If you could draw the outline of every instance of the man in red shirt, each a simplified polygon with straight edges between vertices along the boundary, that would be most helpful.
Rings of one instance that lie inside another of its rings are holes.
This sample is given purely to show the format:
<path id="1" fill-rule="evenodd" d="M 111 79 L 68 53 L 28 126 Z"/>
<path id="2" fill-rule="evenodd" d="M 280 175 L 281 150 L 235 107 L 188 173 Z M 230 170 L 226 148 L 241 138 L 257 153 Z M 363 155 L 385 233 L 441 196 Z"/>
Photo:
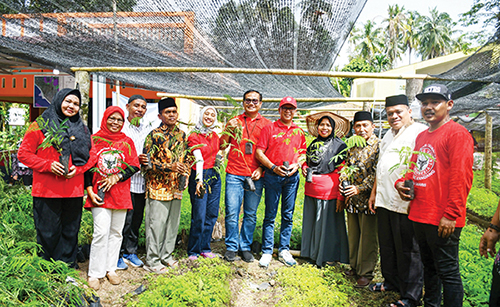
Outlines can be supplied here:
<path id="1" fill-rule="evenodd" d="M 414 181 L 415 197 L 410 204 L 409 219 L 413 221 L 414 229 L 420 250 L 422 262 L 424 266 L 424 283 L 425 291 L 424 300 L 425 306 L 441 306 L 442 287 L 444 296 L 444 306 L 462 306 L 464 292 L 459 269 L 458 257 L 460 233 L 465 223 L 467 197 L 472 184 L 473 174 L 472 170 L 473 160 L 473 141 L 471 136 L 465 128 L 451 120 L 449 113 L 455 103 L 451 99 L 451 93 L 446 86 L 439 84 L 434 84 L 425 88 L 417 97 L 421 102 L 421 113 L 430 127 L 418 135 L 415 144 L 415 150 L 419 153 L 412 156 L 412 172 L 396 182 L 395 187 L 403 200 L 410 200 L 409 188 L 404 187 L 404 179 L 410 179 Z"/>
<path id="2" fill-rule="evenodd" d="M 254 258 L 251 252 L 251 246 L 257 218 L 256 212 L 262 195 L 263 181 L 261 177 L 263 170 L 255 156 L 255 146 L 259 139 L 262 128 L 271 123 L 268 119 L 259 114 L 262 103 L 262 95 L 254 90 L 249 90 L 243 94 L 244 113 L 231 119 L 228 123 L 220 140 L 222 150 L 229 146 L 228 159 L 226 170 L 225 213 L 225 223 L 226 233 L 225 237 L 226 251 L 224 258 L 228 261 L 236 261 L 236 254 L 239 250 L 243 260 L 247 262 L 252 262 Z M 240 234 L 238 222 L 242 202 L 244 213 Z"/>
<path id="3" fill-rule="evenodd" d="M 280 240 L 279 247 L 279 260 L 290 266 L 297 264 L 289 252 L 289 245 L 293 223 L 293 216 L 299 181 L 299 174 L 298 169 L 305 159 L 306 147 L 304 131 L 293 122 L 293 118 L 296 113 L 297 103 L 293 97 L 286 97 L 281 100 L 279 108 L 280 119 L 265 127 L 262 131 L 257 147 L 256 157 L 267 170 L 264 179 L 264 184 L 266 188 L 265 202 L 266 206 L 264 222 L 263 221 L 262 250 L 263 254 L 259 262 L 261 267 L 268 267 L 271 260 L 274 246 L 274 223 L 281 195 L 282 195 Z"/>

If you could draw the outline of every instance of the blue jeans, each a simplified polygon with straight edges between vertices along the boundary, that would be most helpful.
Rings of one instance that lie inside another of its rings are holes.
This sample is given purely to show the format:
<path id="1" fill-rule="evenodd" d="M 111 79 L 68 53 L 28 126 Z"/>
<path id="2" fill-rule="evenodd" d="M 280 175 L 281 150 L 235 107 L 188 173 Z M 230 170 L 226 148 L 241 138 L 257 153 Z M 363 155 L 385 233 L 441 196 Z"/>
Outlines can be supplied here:
<path id="1" fill-rule="evenodd" d="M 292 232 L 293 222 L 293 216 L 299 181 L 300 179 L 298 172 L 289 177 L 283 177 L 267 172 L 264 178 L 264 183 L 266 188 L 265 195 L 265 217 L 263 222 L 262 251 L 265 254 L 272 254 L 274 245 L 274 224 L 278 208 L 280 197 L 282 194 L 281 217 L 281 227 L 280 234 L 279 251 L 285 250 L 289 250 L 289 245 Z"/>
<path id="2" fill-rule="evenodd" d="M 244 251 L 251 251 L 250 247 L 253 241 L 253 236 L 256 224 L 257 216 L 256 212 L 262 195 L 263 185 L 263 178 L 253 182 L 256 189 L 253 193 L 245 182 L 246 177 L 227 173 L 226 178 L 225 205 L 225 226 L 226 230 L 225 241 L 227 250 L 235 252 L 239 250 Z M 238 223 L 242 201 L 244 211 L 243 222 L 241 228 L 241 232 L 238 236 Z"/>
<path id="3" fill-rule="evenodd" d="M 413 224 L 416 238 L 419 245 L 421 258 L 424 268 L 424 285 L 425 289 L 424 300 L 424 307 L 437 307 L 441 306 L 442 295 L 444 298 L 444 307 L 459 307 L 463 305 L 464 290 L 459 269 L 459 260 L 458 256 L 460 235 L 462 228 L 455 228 L 455 231 L 447 238 L 438 237 L 438 226 L 414 222 Z"/>
<path id="4" fill-rule="evenodd" d="M 191 217 L 191 222 L 189 238 L 187 250 L 189 256 L 194 255 L 211 252 L 211 248 L 210 244 L 212 236 L 213 228 L 218 216 L 221 187 L 221 182 L 220 175 L 213 169 L 205 169 L 203 172 L 203 180 L 205 191 L 203 198 L 199 198 L 195 195 L 197 182 L 195 181 L 196 171 L 192 171 L 189 180 L 189 187 L 188 189 L 192 206 Z"/>

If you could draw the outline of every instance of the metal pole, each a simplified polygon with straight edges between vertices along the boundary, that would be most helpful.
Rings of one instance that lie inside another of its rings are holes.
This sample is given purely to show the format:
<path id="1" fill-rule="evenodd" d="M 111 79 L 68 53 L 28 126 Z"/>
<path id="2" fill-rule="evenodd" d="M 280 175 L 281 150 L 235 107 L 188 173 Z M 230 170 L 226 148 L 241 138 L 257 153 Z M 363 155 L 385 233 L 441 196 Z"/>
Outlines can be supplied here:
<path id="1" fill-rule="evenodd" d="M 484 183 L 486 188 L 491 190 L 492 174 L 492 132 L 493 128 L 492 121 L 492 117 L 485 111 L 486 116 L 485 137 L 485 160 L 484 164 L 485 174 Z"/>
<path id="2" fill-rule="evenodd" d="M 71 70 L 74 71 L 83 70 L 91 72 L 163 72 L 180 73 L 184 72 L 195 73 L 222 73 L 245 74 L 287 75 L 300 76 L 327 77 L 358 78 L 381 79 L 420 79 L 431 80 L 454 81 L 483 82 L 485 80 L 467 79 L 448 79 L 440 78 L 424 74 L 397 74 L 357 72 L 320 71 L 302 70 L 278 69 L 262 69 L 240 68 L 214 67 L 72 67 Z"/>

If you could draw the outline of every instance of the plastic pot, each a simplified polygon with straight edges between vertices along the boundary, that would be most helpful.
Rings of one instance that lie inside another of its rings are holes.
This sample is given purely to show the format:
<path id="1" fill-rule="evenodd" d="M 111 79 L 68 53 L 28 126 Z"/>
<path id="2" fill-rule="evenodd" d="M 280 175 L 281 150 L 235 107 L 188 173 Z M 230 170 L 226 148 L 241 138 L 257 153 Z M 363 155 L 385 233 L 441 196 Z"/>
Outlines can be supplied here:
<path id="1" fill-rule="evenodd" d="M 185 190 L 186 186 L 186 184 L 188 177 L 184 174 L 180 174 L 178 178 L 179 179 L 178 184 L 178 190 L 182 191 Z"/>
<path id="2" fill-rule="evenodd" d="M 351 183 L 349 180 L 345 180 L 341 182 L 341 185 L 344 191 L 349 185 L 350 187 Z M 345 194 L 343 193 L 341 194 L 345 196 Z"/>
<path id="3" fill-rule="evenodd" d="M 105 202 L 104 201 L 105 195 L 104 188 L 99 188 L 98 191 L 97 196 L 101 199 L 101 203 Z"/>
<path id="4" fill-rule="evenodd" d="M 288 169 L 290 165 L 288 161 L 284 161 L 283 164 L 284 167 L 287 168 L 286 174 L 288 177 L 289 173 Z"/>
<path id="5" fill-rule="evenodd" d="M 312 178 L 313 173 L 311 168 L 307 168 L 306 171 L 306 182 L 311 183 L 313 181 Z"/>
<path id="6" fill-rule="evenodd" d="M 414 184 L 413 180 L 405 180 L 404 183 L 404 187 L 410 188 L 410 190 L 408 194 L 410 195 L 410 199 L 413 200 L 415 196 L 414 191 Z"/>
<path id="7" fill-rule="evenodd" d="M 206 190 L 204 186 L 202 186 L 200 190 L 200 194 L 195 196 L 197 196 L 197 198 L 202 199 L 204 197 Z"/>
<path id="8" fill-rule="evenodd" d="M 61 155 L 60 157 L 59 155 L 59 161 L 64 167 L 64 175 L 67 175 L 69 172 L 69 160 L 70 156 L 69 155 L 65 156 Z"/>
<path id="9" fill-rule="evenodd" d="M 147 161 L 147 166 L 145 167 L 147 170 L 152 169 L 152 166 L 151 157 L 150 153 L 145 154 L 147 155 L 148 163 Z"/>
<path id="10" fill-rule="evenodd" d="M 250 178 L 252 177 L 245 177 L 245 182 L 246 182 L 248 186 L 250 191 L 255 191 L 256 189 L 255 185 L 252 179 Z"/>

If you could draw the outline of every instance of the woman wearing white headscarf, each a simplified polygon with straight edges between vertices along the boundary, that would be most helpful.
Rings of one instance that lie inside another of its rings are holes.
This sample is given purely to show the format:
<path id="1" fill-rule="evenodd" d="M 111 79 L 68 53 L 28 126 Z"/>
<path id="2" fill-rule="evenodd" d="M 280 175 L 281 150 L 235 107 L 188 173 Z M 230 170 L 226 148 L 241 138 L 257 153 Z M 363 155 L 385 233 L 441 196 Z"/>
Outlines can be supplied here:
<path id="1" fill-rule="evenodd" d="M 216 156 L 219 150 L 219 136 L 213 131 L 217 122 L 217 113 L 214 107 L 208 106 L 201 109 L 201 116 L 199 121 L 188 138 L 188 143 L 190 148 L 197 146 L 193 153 L 196 162 L 193 167 L 189 180 L 189 191 L 192 207 L 191 225 L 187 251 L 190 260 L 194 260 L 201 256 L 207 258 L 214 258 L 215 256 L 211 251 L 210 243 L 214 226 L 218 216 L 221 186 L 221 181 L 219 172 L 215 168 Z"/>

